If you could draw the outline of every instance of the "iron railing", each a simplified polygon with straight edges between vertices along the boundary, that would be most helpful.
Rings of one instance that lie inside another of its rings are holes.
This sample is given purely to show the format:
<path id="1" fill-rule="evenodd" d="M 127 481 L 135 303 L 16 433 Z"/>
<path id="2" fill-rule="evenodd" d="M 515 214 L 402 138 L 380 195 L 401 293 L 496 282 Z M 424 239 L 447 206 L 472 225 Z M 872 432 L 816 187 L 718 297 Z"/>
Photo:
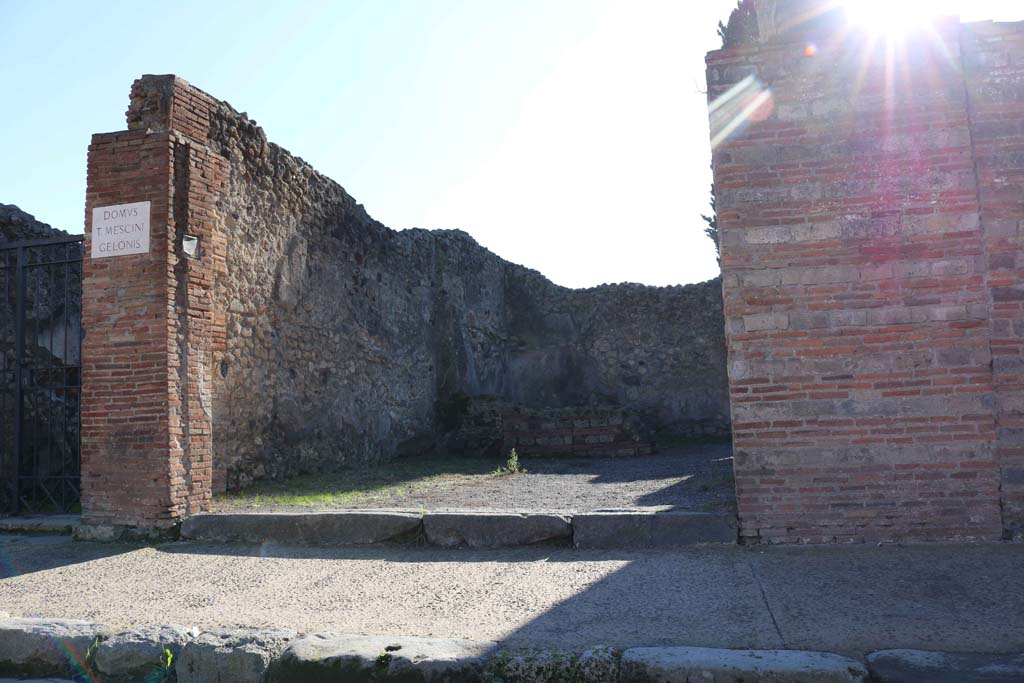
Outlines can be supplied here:
<path id="1" fill-rule="evenodd" d="M 82 323 L 81 319 L 83 236 L 73 236 L 46 240 L 0 243 L 0 514 L 72 513 L 78 509 L 80 493 L 80 416 Z"/>

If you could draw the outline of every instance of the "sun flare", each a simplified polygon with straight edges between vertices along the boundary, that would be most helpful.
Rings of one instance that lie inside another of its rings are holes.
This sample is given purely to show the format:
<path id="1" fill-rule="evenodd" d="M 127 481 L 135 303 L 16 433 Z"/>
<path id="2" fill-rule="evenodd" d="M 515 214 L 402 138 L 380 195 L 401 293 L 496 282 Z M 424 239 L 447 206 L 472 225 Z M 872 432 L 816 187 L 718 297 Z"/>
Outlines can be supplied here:
<path id="1" fill-rule="evenodd" d="M 853 25 L 862 27 L 870 31 L 890 35 L 900 35 L 926 26 L 942 13 L 934 0 L 845 0 L 844 9 L 849 22 Z"/>

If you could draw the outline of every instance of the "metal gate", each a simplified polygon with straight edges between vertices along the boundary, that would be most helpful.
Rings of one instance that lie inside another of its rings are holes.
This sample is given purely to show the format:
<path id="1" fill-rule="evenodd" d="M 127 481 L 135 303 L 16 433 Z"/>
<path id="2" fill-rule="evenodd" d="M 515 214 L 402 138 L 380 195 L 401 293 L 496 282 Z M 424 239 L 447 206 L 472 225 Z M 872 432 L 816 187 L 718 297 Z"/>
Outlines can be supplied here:
<path id="1" fill-rule="evenodd" d="M 0 243 L 0 435 L 0 514 L 34 514 L 75 512 L 79 509 L 82 263 L 83 236 L 74 236 L 46 240 Z"/>

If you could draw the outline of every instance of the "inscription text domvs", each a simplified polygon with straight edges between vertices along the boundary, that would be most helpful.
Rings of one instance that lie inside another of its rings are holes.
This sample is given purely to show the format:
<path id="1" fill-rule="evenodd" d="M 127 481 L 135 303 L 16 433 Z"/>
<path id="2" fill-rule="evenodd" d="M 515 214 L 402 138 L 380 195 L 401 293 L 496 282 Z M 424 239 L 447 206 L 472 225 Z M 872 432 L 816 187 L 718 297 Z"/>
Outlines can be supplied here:
<path id="1" fill-rule="evenodd" d="M 102 235 L 107 236 L 137 234 L 142 233 L 145 229 L 143 223 L 126 223 L 97 226 L 97 232 Z M 131 218 L 140 216 L 138 207 L 111 210 L 103 210 L 103 218 L 104 222 L 112 220 Z M 141 243 L 139 239 L 126 239 L 102 244 L 98 247 L 100 251 L 118 251 L 128 248 L 141 248 Z"/>

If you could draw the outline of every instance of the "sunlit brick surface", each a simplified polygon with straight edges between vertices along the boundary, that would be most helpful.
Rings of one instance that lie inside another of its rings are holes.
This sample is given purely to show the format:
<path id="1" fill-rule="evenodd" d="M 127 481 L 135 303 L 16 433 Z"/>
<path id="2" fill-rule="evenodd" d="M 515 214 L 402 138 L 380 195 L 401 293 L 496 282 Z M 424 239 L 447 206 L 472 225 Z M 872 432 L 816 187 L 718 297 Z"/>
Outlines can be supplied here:
<path id="1" fill-rule="evenodd" d="M 821 42 L 812 57 L 803 42 L 749 46 L 708 55 L 709 98 L 713 102 L 738 91 L 731 105 L 714 105 L 712 134 L 720 134 L 714 157 L 722 257 L 739 510 L 743 536 L 775 543 L 918 539 L 992 539 L 1020 522 L 1022 436 L 1020 345 L 1024 329 L 1024 290 L 1018 286 L 1019 237 L 1024 210 L 1022 137 L 1024 97 L 1024 24 L 947 25 L 890 53 L 882 42 L 869 47 L 862 36 Z"/>
<path id="2" fill-rule="evenodd" d="M 86 211 L 86 256 L 84 264 L 83 311 L 82 485 L 83 524 L 157 529 L 171 526 L 187 513 L 208 509 L 211 487 L 211 353 L 223 340 L 223 321 L 212 312 L 212 284 L 215 273 L 223 267 L 223 237 L 217 234 L 215 204 L 226 178 L 226 161 L 203 146 L 204 138 L 195 138 L 194 122 L 204 114 L 187 83 L 170 77 L 164 98 L 146 102 L 146 121 L 135 115 L 136 96 L 129 114 L 130 131 L 95 135 L 89 148 Z M 151 247 L 148 254 L 91 259 L 91 217 L 93 207 L 150 200 Z M 199 237 L 200 249 L 196 258 L 185 258 L 180 246 L 184 234 Z"/>

